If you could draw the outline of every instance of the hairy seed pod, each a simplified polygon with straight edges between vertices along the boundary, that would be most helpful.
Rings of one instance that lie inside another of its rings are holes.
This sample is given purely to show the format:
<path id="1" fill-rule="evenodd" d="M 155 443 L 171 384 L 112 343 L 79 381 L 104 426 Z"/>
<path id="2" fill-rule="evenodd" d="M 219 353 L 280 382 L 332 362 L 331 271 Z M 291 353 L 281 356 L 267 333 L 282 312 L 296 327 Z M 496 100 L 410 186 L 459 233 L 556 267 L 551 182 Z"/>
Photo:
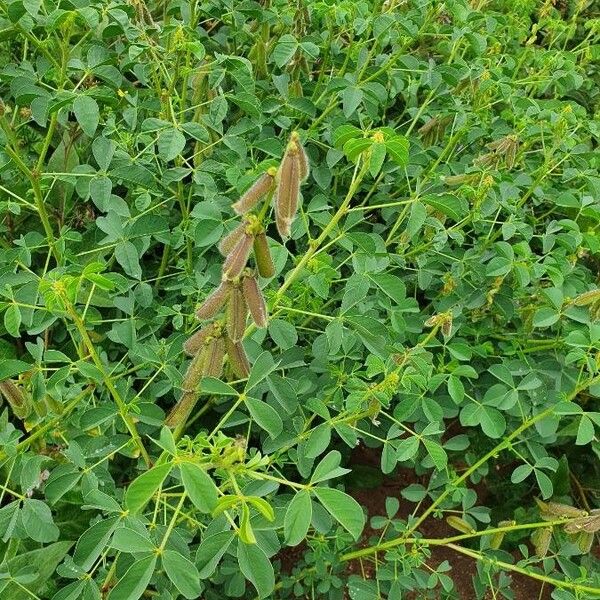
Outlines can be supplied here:
<path id="1" fill-rule="evenodd" d="M 470 534 L 476 531 L 467 521 L 455 515 L 451 515 L 447 517 L 446 516 L 446 520 L 449 525 L 455 529 L 463 533 Z"/>
<path id="2" fill-rule="evenodd" d="M 531 538 L 537 556 L 541 557 L 545 557 L 548 552 L 552 537 L 552 528 L 548 527 L 537 529 L 532 535 Z"/>
<path id="3" fill-rule="evenodd" d="M 183 348 L 186 354 L 193 356 L 197 354 L 203 347 L 211 335 L 214 335 L 214 325 L 212 324 L 202 328 L 195 333 L 184 343 Z"/>
<path id="4" fill-rule="evenodd" d="M 495 533 L 490 536 L 490 549 L 499 549 L 505 536 L 506 531 L 500 531 Z M 509 521 L 500 521 L 498 524 L 498 528 L 511 527 L 517 523 L 513 520 Z"/>
<path id="5" fill-rule="evenodd" d="M 553 502 L 543 502 L 537 499 L 536 501 L 540 510 L 541 517 L 545 520 L 554 520 L 558 518 L 573 518 L 584 517 L 588 515 L 586 511 L 569 505 Z"/>
<path id="6" fill-rule="evenodd" d="M 260 276 L 266 278 L 274 277 L 275 270 L 266 235 L 263 231 L 255 235 L 253 247 L 256 267 Z"/>
<path id="7" fill-rule="evenodd" d="M 242 285 L 243 295 L 247 306 L 254 322 L 259 327 L 267 327 L 267 310 L 264 298 L 262 292 L 259 287 L 255 277 L 251 276 L 243 277 Z"/>
<path id="8" fill-rule="evenodd" d="M 570 533 L 577 533 L 581 531 L 585 531 L 589 533 L 595 533 L 600 531 L 600 513 L 594 514 L 592 510 L 592 514 L 588 516 L 575 519 L 572 521 L 565 524 L 564 527 L 565 532 Z"/>
<path id="9" fill-rule="evenodd" d="M 281 237 L 285 239 L 289 237 L 292 223 L 295 217 L 298 205 L 300 178 L 300 162 L 298 158 L 299 152 L 297 145 L 291 142 L 283 158 L 278 175 L 278 181 L 275 204 L 276 220 L 277 229 Z"/>
<path id="10" fill-rule="evenodd" d="M 223 337 L 213 338 L 207 345 L 205 352 L 205 359 L 203 363 L 202 374 L 206 376 L 218 378 L 221 376 L 223 368 L 223 362 L 225 351 L 225 346 Z"/>
<path id="11" fill-rule="evenodd" d="M 237 202 L 232 205 L 233 210 L 239 215 L 244 214 L 254 208 L 259 201 L 273 188 L 274 182 L 274 176 L 268 171 L 260 176 L 254 183 L 240 198 Z"/>
<path id="12" fill-rule="evenodd" d="M 250 370 L 249 362 L 245 351 L 241 342 L 233 342 L 229 337 L 225 337 L 225 342 L 227 354 L 231 368 L 236 376 L 243 379 L 248 377 Z"/>
<path id="13" fill-rule="evenodd" d="M 232 341 L 237 342 L 243 338 L 245 330 L 248 311 L 245 300 L 240 287 L 236 286 L 232 290 L 229 298 L 227 314 L 227 328 L 228 334 Z"/>
<path id="14" fill-rule="evenodd" d="M 182 389 L 186 392 L 195 392 L 200 382 L 203 375 L 204 366 L 207 357 L 208 345 L 204 344 L 201 350 L 194 355 L 182 380 Z"/>
<path id="15" fill-rule="evenodd" d="M 205 299 L 201 306 L 196 311 L 196 317 L 201 320 L 211 319 L 220 311 L 227 301 L 229 294 L 230 294 L 231 282 L 227 281 L 222 281 L 220 285 L 208 296 Z"/>
<path id="16" fill-rule="evenodd" d="M 23 392 L 20 388 L 15 385 L 13 381 L 9 380 L 0 381 L 0 396 L 5 398 L 15 416 L 21 419 L 25 419 L 30 415 L 32 408 L 32 404 L 30 400 Z"/>
<path id="17" fill-rule="evenodd" d="M 221 240 L 218 245 L 219 252 L 224 256 L 229 255 L 234 248 L 244 235 L 246 228 L 246 224 L 247 223 L 243 222 L 239 225 Z"/>
<path id="18" fill-rule="evenodd" d="M 577 536 L 577 544 L 580 551 L 584 554 L 590 553 L 594 539 L 594 534 L 586 531 L 581 531 Z"/>
<path id="19" fill-rule="evenodd" d="M 308 157 L 304 148 L 300 141 L 298 133 L 294 131 L 290 136 L 291 142 L 293 142 L 298 150 L 297 155 L 298 164 L 299 168 L 300 178 L 302 182 L 306 180 L 310 172 L 310 166 L 309 162 Z"/>
<path id="20" fill-rule="evenodd" d="M 578 295 L 572 300 L 572 304 L 576 306 L 583 306 L 588 305 L 600 299 L 600 288 L 595 290 L 591 290 Z"/>
<path id="21" fill-rule="evenodd" d="M 236 245 L 228 255 L 223 264 L 223 272 L 224 276 L 230 279 L 234 279 L 239 276 L 246 265 L 253 243 L 254 236 L 244 232 L 241 238 Z"/>

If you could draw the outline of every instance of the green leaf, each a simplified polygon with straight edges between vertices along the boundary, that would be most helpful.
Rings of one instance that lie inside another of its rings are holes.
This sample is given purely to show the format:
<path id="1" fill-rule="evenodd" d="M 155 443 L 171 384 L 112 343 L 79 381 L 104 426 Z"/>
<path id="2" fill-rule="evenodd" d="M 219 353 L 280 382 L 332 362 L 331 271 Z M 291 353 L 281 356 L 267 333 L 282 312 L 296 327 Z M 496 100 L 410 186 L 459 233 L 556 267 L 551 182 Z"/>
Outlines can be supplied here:
<path id="1" fill-rule="evenodd" d="M 259 598 L 267 598 L 273 591 L 275 584 L 274 570 L 269 560 L 263 550 L 256 544 L 246 544 L 238 542 L 237 556 L 240 569 L 242 573 L 253 585 L 256 588 Z"/>
<path id="2" fill-rule="evenodd" d="M 437 195 L 427 195 L 422 198 L 425 203 L 433 207 L 436 211 L 440 212 L 453 220 L 458 222 L 467 216 L 469 212 L 469 204 L 464 198 L 452 195 L 453 194 L 439 194 Z"/>
<path id="3" fill-rule="evenodd" d="M 32 369 L 32 365 L 29 363 L 23 361 L 11 359 L 4 359 L 0 361 L 0 381 L 11 378 L 21 373 L 29 371 Z"/>
<path id="4" fill-rule="evenodd" d="M 218 497 L 218 491 L 212 479 L 203 468 L 196 464 L 189 462 L 184 462 L 179 464 L 180 471 L 185 490 L 194 505 L 202 512 L 209 513 L 213 511 L 217 503 Z"/>
<path id="5" fill-rule="evenodd" d="M 355 87 L 349 86 L 343 90 L 342 95 L 342 103 L 344 116 L 348 118 L 354 113 L 360 104 L 363 98 L 363 93 L 360 89 Z M 385 154 L 385 146 L 384 148 L 384 156 Z"/>
<path id="6" fill-rule="evenodd" d="M 358 540 L 362 532 L 365 522 L 365 518 L 361 507 L 356 500 L 347 494 L 339 490 L 332 488 L 317 487 L 312 490 L 323 506 L 340 525 L 350 533 L 356 541 Z"/>
<path id="7" fill-rule="evenodd" d="M 271 54 L 271 58 L 278 67 L 282 67 L 290 61 L 294 55 L 298 47 L 298 42 L 294 36 L 290 34 L 284 34 L 278 40 Z"/>
<path id="8" fill-rule="evenodd" d="M 284 535 L 286 542 L 289 546 L 296 546 L 302 542 L 306 537 L 312 518 L 312 502 L 308 490 L 300 490 L 293 498 L 289 504 L 284 517 Z"/>
<path id="9" fill-rule="evenodd" d="M 314 469 L 311 479 L 311 483 L 314 484 L 345 475 L 351 470 L 340 467 L 341 457 L 340 451 L 333 450 L 324 456 Z"/>
<path id="10" fill-rule="evenodd" d="M 133 243 L 127 240 L 125 240 L 118 243 L 115 248 L 115 257 L 118 262 L 126 273 L 132 277 L 139 280 L 142 278 L 142 270 L 139 261 L 138 251 Z"/>
<path id="11" fill-rule="evenodd" d="M 593 441 L 595 434 L 594 425 L 591 419 L 587 415 L 582 415 L 580 418 L 575 445 L 585 445 Z"/>
<path id="12" fill-rule="evenodd" d="M 534 314 L 533 319 L 533 323 L 534 327 L 542 328 L 551 326 L 557 322 L 560 318 L 560 312 L 554 308 L 548 306 L 537 309 Z"/>
<path id="13" fill-rule="evenodd" d="M 166 161 L 172 161 L 183 152 L 186 142 L 184 134 L 176 128 L 172 127 L 164 130 L 159 134 L 158 141 L 158 152 L 160 157 Z"/>
<path id="14" fill-rule="evenodd" d="M 533 467 L 528 464 L 523 464 L 514 469 L 511 475 L 511 482 L 516 484 L 521 482 L 525 480 L 533 471 Z"/>
<path id="15" fill-rule="evenodd" d="M 115 530 L 111 544 L 111 547 L 123 552 L 131 553 L 146 552 L 152 552 L 155 550 L 155 546 L 149 538 L 144 536 L 137 531 L 127 527 L 122 527 Z"/>
<path id="16" fill-rule="evenodd" d="M 73 556 L 73 561 L 84 570 L 88 571 L 106 548 L 109 539 L 119 522 L 118 516 L 101 520 L 94 524 L 81 534 L 77 542 Z"/>
<path id="17" fill-rule="evenodd" d="M 200 577 L 196 566 L 189 560 L 176 551 L 167 549 L 162 553 L 161 558 L 163 567 L 167 575 L 181 594 L 186 598 L 192 600 L 197 599 L 200 595 L 202 591 L 200 583 Z"/>
<path id="18" fill-rule="evenodd" d="M 286 321 L 279 319 L 271 319 L 268 326 L 268 330 L 271 337 L 277 346 L 283 350 L 286 350 L 295 346 L 298 340 L 298 336 L 294 325 Z"/>
<path id="19" fill-rule="evenodd" d="M 283 429 L 283 423 L 277 411 L 265 402 L 249 397 L 244 400 L 253 420 L 273 438 L 277 437 Z"/>
<path id="20" fill-rule="evenodd" d="M 16 338 L 20 337 L 19 331 L 22 319 L 21 312 L 19 306 L 15 304 L 9 305 L 4 314 L 4 325 L 7 331 L 11 336 Z"/>
<path id="21" fill-rule="evenodd" d="M 60 531 L 54 523 L 51 511 L 47 504 L 40 500 L 30 498 L 26 498 L 23 502 L 21 513 L 21 517 L 24 529 L 28 536 L 35 541 L 43 543 L 54 542 L 59 538 Z"/>
<path id="22" fill-rule="evenodd" d="M 76 97 L 73 103 L 73 110 L 78 123 L 86 135 L 93 138 L 99 123 L 100 114 L 98 104 L 91 96 L 85 95 L 81 95 Z"/>
<path id="23" fill-rule="evenodd" d="M 442 446 L 438 443 L 428 438 L 423 438 L 423 443 L 425 447 L 427 452 L 434 464 L 436 468 L 441 471 L 444 470 L 447 465 L 448 459 L 445 451 Z"/>
<path id="24" fill-rule="evenodd" d="M 172 469 L 172 464 L 169 463 L 156 466 L 145 472 L 136 478 L 129 486 L 125 494 L 125 505 L 131 514 L 136 514 L 143 508 L 162 484 Z"/>
<path id="25" fill-rule="evenodd" d="M 401 462 L 409 460 L 415 456 L 418 450 L 419 446 L 419 440 L 416 436 L 412 436 L 403 440 L 398 444 L 397 451 L 397 460 Z"/>
<path id="26" fill-rule="evenodd" d="M 396 303 L 399 304 L 406 298 L 406 287 L 403 281 L 398 277 L 394 275 L 386 273 L 370 274 L 369 278 L 388 296 Z"/>
<path id="27" fill-rule="evenodd" d="M 215 571 L 219 562 L 231 544 L 235 536 L 234 531 L 223 531 L 203 538 L 203 539 L 197 550 L 195 559 L 195 563 L 199 571 L 199 578 L 204 579 L 209 578 Z"/>
<path id="28" fill-rule="evenodd" d="M 146 590 L 154 571 L 157 559 L 155 554 L 135 561 L 117 583 L 108 596 L 108 600 L 138 600 Z"/>
<path id="29" fill-rule="evenodd" d="M 409 153 L 409 143 L 407 139 L 401 136 L 394 136 L 393 138 L 386 141 L 385 144 L 387 152 L 394 162 L 401 166 L 406 166 L 408 163 Z"/>

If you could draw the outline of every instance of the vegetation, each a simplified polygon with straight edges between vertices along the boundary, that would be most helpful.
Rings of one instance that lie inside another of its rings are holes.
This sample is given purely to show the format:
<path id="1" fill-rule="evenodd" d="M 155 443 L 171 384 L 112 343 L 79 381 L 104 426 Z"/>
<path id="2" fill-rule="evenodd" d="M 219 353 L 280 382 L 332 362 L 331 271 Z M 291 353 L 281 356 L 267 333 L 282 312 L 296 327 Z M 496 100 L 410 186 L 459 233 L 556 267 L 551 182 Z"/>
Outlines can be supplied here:
<path id="1" fill-rule="evenodd" d="M 591 0 L 295 0 L 159 0 L 0 0 L 0 474 L 0 596 L 6 600 L 292 598 L 547 598 L 577 600 L 600 597 L 600 570 L 597 537 L 600 530 L 600 153 L 600 18 Z"/>

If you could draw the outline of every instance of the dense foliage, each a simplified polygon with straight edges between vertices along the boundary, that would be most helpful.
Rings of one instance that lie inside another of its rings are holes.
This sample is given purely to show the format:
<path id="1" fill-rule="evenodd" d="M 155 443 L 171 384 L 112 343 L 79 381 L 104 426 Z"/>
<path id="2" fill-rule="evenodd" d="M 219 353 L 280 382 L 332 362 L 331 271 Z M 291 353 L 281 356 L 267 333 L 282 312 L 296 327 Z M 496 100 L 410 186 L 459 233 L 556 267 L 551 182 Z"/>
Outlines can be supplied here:
<path id="1" fill-rule="evenodd" d="M 220 0 L 0 0 L 0 427 L 0 597 L 6 600 L 288 598 L 525 598 L 514 582 L 534 580 L 535 596 L 569 600 L 600 596 L 600 568 L 595 540 L 600 528 L 600 176 L 599 172 L 600 22 L 590 0 L 275 0 L 228 2 Z M 452 557 L 475 565 L 466 578 Z"/>

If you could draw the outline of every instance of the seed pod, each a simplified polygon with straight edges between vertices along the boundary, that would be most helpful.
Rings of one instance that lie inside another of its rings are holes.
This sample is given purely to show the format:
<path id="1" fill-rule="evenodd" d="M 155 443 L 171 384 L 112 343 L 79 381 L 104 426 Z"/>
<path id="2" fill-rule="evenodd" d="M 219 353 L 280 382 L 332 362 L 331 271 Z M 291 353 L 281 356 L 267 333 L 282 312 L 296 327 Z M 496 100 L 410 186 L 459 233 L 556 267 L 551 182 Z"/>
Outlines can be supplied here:
<path id="1" fill-rule="evenodd" d="M 264 298 L 256 280 L 253 276 L 243 277 L 242 286 L 243 295 L 247 306 L 254 322 L 259 327 L 267 327 L 267 310 Z"/>
<path id="2" fill-rule="evenodd" d="M 206 376 L 218 378 L 221 376 L 223 368 L 223 360 L 225 352 L 225 346 L 223 337 L 213 338 L 207 345 L 206 350 L 202 352 L 205 353 L 205 359 L 202 368 L 202 374 Z"/>
<path id="3" fill-rule="evenodd" d="M 220 241 L 218 247 L 220 253 L 224 256 L 229 255 L 234 248 L 241 239 L 245 232 L 247 223 L 243 222 L 233 230 Z"/>
<path id="4" fill-rule="evenodd" d="M 578 518 L 570 522 L 565 524 L 564 529 L 566 533 L 576 533 L 581 531 L 585 531 L 589 533 L 595 533 L 600 531 L 600 513 L 596 513 L 595 515 L 593 511 L 589 516 Z"/>
<path id="5" fill-rule="evenodd" d="M 243 339 L 245 330 L 248 311 L 242 292 L 239 286 L 235 286 L 232 290 L 229 298 L 227 316 L 227 328 L 228 334 L 232 341 L 237 342 Z"/>
<path id="6" fill-rule="evenodd" d="M 594 539 L 594 534 L 586 531 L 581 531 L 577 536 L 577 544 L 580 550 L 584 555 L 590 552 Z"/>
<path id="7" fill-rule="evenodd" d="M 296 146 L 298 151 L 297 156 L 299 167 L 300 178 L 302 182 L 307 179 L 310 171 L 310 166 L 309 162 L 308 157 L 304 148 L 299 139 L 299 136 L 297 132 L 292 132 L 291 136 L 291 140 Z"/>
<path id="8" fill-rule="evenodd" d="M 532 535 L 531 539 L 535 549 L 536 555 L 540 557 L 544 557 L 547 555 L 552 537 L 552 528 L 548 527 L 537 529 Z"/>
<path id="9" fill-rule="evenodd" d="M 572 300 L 572 304 L 576 306 L 583 306 L 588 305 L 600 299 L 600 288 L 595 290 L 591 290 L 578 295 Z"/>
<path id="10" fill-rule="evenodd" d="M 230 364 L 231 367 L 236 376 L 243 379 L 248 377 L 250 370 L 249 362 L 245 351 L 241 342 L 234 342 L 226 335 L 225 340 L 226 349 Z"/>
<path id="11" fill-rule="evenodd" d="M 263 231 L 255 236 L 253 247 L 256 266 L 261 277 L 270 278 L 275 274 L 274 266 L 266 235 Z"/>
<path id="12" fill-rule="evenodd" d="M 295 217 L 298 205 L 300 178 L 300 162 L 298 158 L 299 150 L 296 143 L 291 142 L 283 158 L 278 175 L 278 181 L 275 204 L 276 220 L 277 229 L 282 238 L 287 238 L 290 234 L 291 225 Z"/>
<path id="13" fill-rule="evenodd" d="M 446 517 L 446 521 L 449 525 L 455 529 L 464 533 L 469 534 L 474 533 L 476 530 L 465 520 L 455 515 L 451 515 Z"/>
<path id="14" fill-rule="evenodd" d="M 195 354 L 190 363 L 182 381 L 182 389 L 186 392 L 195 392 L 199 384 L 203 374 L 204 365 L 206 360 L 208 347 L 205 343 L 200 351 Z"/>
<path id="15" fill-rule="evenodd" d="M 26 396 L 20 388 L 15 385 L 13 381 L 9 380 L 0 381 L 0 396 L 4 397 L 10 406 L 15 416 L 21 419 L 25 419 L 30 415 L 32 408 L 31 400 Z"/>
<path id="16" fill-rule="evenodd" d="M 232 205 L 233 210 L 239 215 L 242 215 L 252 209 L 272 188 L 274 184 L 274 175 L 268 171 L 260 176 L 254 183 L 240 198 L 237 202 Z"/>
<path id="17" fill-rule="evenodd" d="M 506 531 L 500 531 L 495 533 L 490 536 L 490 549 L 499 549 L 506 534 Z M 506 527 L 510 527 L 515 525 L 515 520 L 509 521 L 500 521 L 497 526 L 500 528 Z"/>
<path id="18" fill-rule="evenodd" d="M 196 317 L 201 320 L 209 319 L 215 316 L 219 312 L 226 302 L 230 292 L 231 284 L 228 280 L 220 282 L 222 283 L 208 296 L 207 296 L 202 304 L 196 311 Z"/>
<path id="19" fill-rule="evenodd" d="M 543 502 L 536 499 L 540 511 L 541 517 L 545 520 L 554 520 L 558 518 L 575 518 L 588 516 L 588 513 L 584 510 L 580 509 L 564 504 L 553 502 Z"/>
<path id="20" fill-rule="evenodd" d="M 197 354 L 203 347 L 209 337 L 214 334 L 214 324 L 204 327 L 195 333 L 184 343 L 183 348 L 186 354 L 193 356 Z"/>
<path id="21" fill-rule="evenodd" d="M 227 256 L 223 264 L 223 274 L 230 279 L 234 279 L 239 276 L 246 265 L 253 242 L 253 236 L 245 232 L 244 232 L 241 238 L 236 245 Z"/>

